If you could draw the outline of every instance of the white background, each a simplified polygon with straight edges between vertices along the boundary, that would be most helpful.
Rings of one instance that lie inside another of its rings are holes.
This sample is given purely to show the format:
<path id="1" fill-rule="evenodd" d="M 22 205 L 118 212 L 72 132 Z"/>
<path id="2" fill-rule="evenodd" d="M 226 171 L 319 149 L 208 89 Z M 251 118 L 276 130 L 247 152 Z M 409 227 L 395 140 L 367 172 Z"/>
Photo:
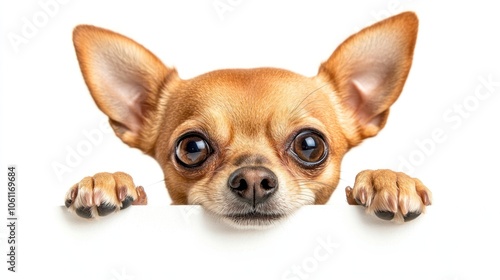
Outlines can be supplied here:
<path id="1" fill-rule="evenodd" d="M 500 250 L 499 210 L 497 200 L 500 195 L 499 173 L 500 69 L 500 19 L 495 1 L 342 1 L 248 1 L 244 0 L 160 1 L 9 1 L 1 3 L 0 110 L 1 115 L 0 176 L 0 216 L 7 217 L 6 194 L 7 165 L 14 164 L 18 168 L 19 274 L 6 273 L 7 227 L 0 225 L 0 272 L 12 280 L 54 275 L 77 279 L 180 279 L 187 277 L 215 277 L 239 279 L 293 279 L 287 272 L 297 263 L 310 272 L 294 279 L 358 279 L 364 277 L 395 279 L 499 279 L 498 262 Z M 100 124 L 107 120 L 93 103 L 79 71 L 71 39 L 72 28 L 81 23 L 97 25 L 125 34 L 146 46 L 170 66 L 175 66 L 184 79 L 218 68 L 274 66 L 313 76 L 319 66 L 347 36 L 375 21 L 406 10 L 414 10 L 421 20 L 413 66 L 403 93 L 392 109 L 387 126 L 379 135 L 351 151 L 345 158 L 339 188 L 327 206 L 306 208 L 285 225 L 268 231 L 244 233 L 221 229 L 197 208 L 168 207 L 169 197 L 161 181 L 163 176 L 155 161 L 128 147 Z M 419 178 L 434 192 L 434 202 L 427 214 L 411 223 L 400 226 L 380 222 L 360 214 L 360 208 L 346 205 L 343 187 L 352 184 L 358 171 L 372 168 L 402 169 Z M 132 174 L 136 183 L 145 186 L 151 206 L 132 209 L 92 224 L 73 219 L 61 210 L 66 190 L 83 177 L 97 172 L 118 170 Z M 311 257 L 321 243 L 318 238 L 334 238 L 339 246 L 326 260 L 314 262 Z M 429 140 L 437 129 L 444 135 L 438 142 Z M 187 223 L 180 217 L 193 210 L 197 213 Z M 230 10 L 222 13 L 213 5 L 229 5 Z M 497 81 L 487 90 L 481 80 Z M 65 172 L 56 172 L 53 166 L 66 166 Z M 102 135 L 90 142 L 86 134 Z M 48 10 L 42 3 L 57 3 Z M 36 24 L 35 28 L 26 33 L 27 25 Z"/>

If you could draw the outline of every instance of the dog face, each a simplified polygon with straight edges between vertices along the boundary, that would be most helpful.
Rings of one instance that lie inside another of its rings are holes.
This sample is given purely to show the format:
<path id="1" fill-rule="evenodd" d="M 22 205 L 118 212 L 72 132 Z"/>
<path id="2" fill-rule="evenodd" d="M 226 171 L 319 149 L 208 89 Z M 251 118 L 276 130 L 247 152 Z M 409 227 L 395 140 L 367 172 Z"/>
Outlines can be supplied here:
<path id="1" fill-rule="evenodd" d="M 118 137 L 132 147 L 138 148 L 155 158 L 163 169 L 167 188 L 174 204 L 200 204 L 206 209 L 234 225 L 248 227 L 269 225 L 292 213 L 303 204 L 325 204 L 338 184 L 341 160 L 350 148 L 360 143 L 362 139 L 376 135 L 385 124 L 391 106 L 400 94 L 410 68 L 417 30 L 417 19 L 413 13 L 403 13 L 367 28 L 352 36 L 339 46 L 327 61 L 322 64 L 316 77 L 306 77 L 285 70 L 270 68 L 217 70 L 188 80 L 181 79 L 175 69 L 166 66 L 148 50 L 130 39 L 107 30 L 90 26 L 78 26 L 74 32 L 74 42 L 83 76 L 98 107 L 110 117 L 110 122 Z"/>
<path id="2" fill-rule="evenodd" d="M 212 72 L 185 82 L 170 100 L 170 105 L 177 110 L 166 110 L 164 118 L 170 121 L 162 123 L 154 155 L 164 170 L 166 183 L 174 203 L 187 204 L 201 204 L 207 209 L 231 221 L 242 224 L 265 223 L 281 218 L 304 204 L 325 203 L 338 183 L 340 162 L 348 147 L 348 142 L 340 129 L 331 97 L 332 89 L 318 78 L 307 78 L 284 70 L 264 68 L 248 70 L 224 70 Z M 293 96 L 293 102 L 288 102 L 286 96 Z"/>

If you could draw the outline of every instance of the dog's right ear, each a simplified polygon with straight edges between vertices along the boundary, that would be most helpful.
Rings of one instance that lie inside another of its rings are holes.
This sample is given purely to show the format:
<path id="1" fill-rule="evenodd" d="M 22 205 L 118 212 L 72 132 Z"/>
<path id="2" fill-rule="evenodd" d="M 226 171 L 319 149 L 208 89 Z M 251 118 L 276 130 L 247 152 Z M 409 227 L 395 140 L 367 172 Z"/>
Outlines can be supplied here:
<path id="1" fill-rule="evenodd" d="M 73 40 L 79 64 L 85 81 L 97 106 L 110 118 L 110 123 L 116 134 L 121 140 L 130 146 L 138 148 L 146 153 L 150 154 L 156 135 L 150 135 L 156 131 L 154 127 L 159 121 L 157 111 L 158 98 L 165 98 L 167 84 L 177 80 L 178 76 L 175 69 L 168 68 L 153 54 L 141 45 L 126 37 L 108 30 L 88 25 L 80 25 L 75 28 L 73 34 Z"/>
<path id="2" fill-rule="evenodd" d="M 364 29 L 345 40 L 334 52 L 327 61 L 322 64 L 319 71 L 319 76 L 332 84 L 339 98 L 339 102 L 343 108 L 342 113 L 348 113 L 343 117 L 344 123 L 349 123 L 346 131 L 352 146 L 359 144 L 362 139 L 374 136 L 383 128 L 387 120 L 390 107 L 400 95 L 411 67 L 414 49 L 417 37 L 418 27 L 418 18 L 413 12 L 405 12 L 384 20 Z"/>

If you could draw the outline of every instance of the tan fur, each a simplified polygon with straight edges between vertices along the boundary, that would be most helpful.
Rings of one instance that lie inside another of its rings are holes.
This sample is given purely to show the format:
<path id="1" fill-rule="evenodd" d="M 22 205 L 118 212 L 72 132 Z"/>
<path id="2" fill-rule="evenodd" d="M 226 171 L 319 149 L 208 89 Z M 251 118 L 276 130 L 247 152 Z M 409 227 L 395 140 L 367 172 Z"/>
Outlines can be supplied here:
<path id="1" fill-rule="evenodd" d="M 321 66 L 316 77 L 307 77 L 281 69 L 271 68 L 216 70 L 188 80 L 181 79 L 175 69 L 165 66 L 156 56 L 134 41 L 111 31 L 91 26 L 78 26 L 74 32 L 75 49 L 85 81 L 97 105 L 109 118 L 116 135 L 126 143 L 155 158 L 163 169 L 166 186 L 174 204 L 201 204 L 209 211 L 235 224 L 250 226 L 271 223 L 264 219 L 240 222 L 227 217 L 254 212 L 274 216 L 287 216 L 302 205 L 326 203 L 339 182 L 341 161 L 346 152 L 366 138 L 374 136 L 385 126 L 390 106 L 397 100 L 410 70 L 418 23 L 414 13 L 404 13 L 371 26 L 348 38 Z M 423 185 L 393 171 L 365 171 L 359 175 L 353 191 L 354 199 L 361 199 L 370 212 L 382 211 L 401 212 L 402 217 L 412 211 L 421 213 L 430 201 L 430 193 Z M 254 167 L 269 169 L 278 182 L 279 188 L 262 204 L 250 206 L 242 204 L 228 186 L 228 179 L 239 167 Z M 290 154 L 296 136 L 306 130 L 313 130 L 326 144 L 327 157 L 320 163 L 309 169 Z M 193 133 L 206 139 L 212 153 L 200 167 L 185 168 L 176 157 L 177 145 L 184 137 Z M 124 183 L 115 173 L 109 192 L 124 185 L 135 187 L 131 179 Z M 94 184 L 94 189 L 107 189 L 98 186 L 100 174 L 77 188 L 92 190 L 86 184 Z M 66 197 L 75 202 L 74 188 Z"/>

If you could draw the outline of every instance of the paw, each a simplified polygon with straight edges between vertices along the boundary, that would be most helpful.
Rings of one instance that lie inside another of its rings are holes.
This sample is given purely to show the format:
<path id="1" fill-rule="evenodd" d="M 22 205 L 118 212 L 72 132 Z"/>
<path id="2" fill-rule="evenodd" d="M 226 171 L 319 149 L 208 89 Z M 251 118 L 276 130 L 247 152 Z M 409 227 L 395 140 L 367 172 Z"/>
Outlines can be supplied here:
<path id="1" fill-rule="evenodd" d="M 65 205 L 70 211 L 74 212 L 79 216 L 85 218 L 95 218 L 98 216 L 105 216 L 109 214 L 126 208 L 133 204 L 136 205 L 147 205 L 147 198 L 143 188 L 139 186 L 136 188 L 131 177 L 127 174 L 122 172 L 114 173 L 98 173 L 91 177 L 86 177 L 72 187 L 67 193 L 65 199 Z"/>
<path id="2" fill-rule="evenodd" d="M 367 213 L 376 215 L 378 217 L 385 220 L 393 220 L 399 222 L 406 222 L 417 218 L 420 214 L 425 212 L 426 206 L 431 205 L 432 199 L 432 195 L 429 189 L 418 179 L 412 178 L 401 172 L 396 172 L 389 170 L 366 170 L 359 173 L 356 177 L 354 188 L 346 187 L 346 193 L 349 204 L 360 205 L 365 206 Z"/>

